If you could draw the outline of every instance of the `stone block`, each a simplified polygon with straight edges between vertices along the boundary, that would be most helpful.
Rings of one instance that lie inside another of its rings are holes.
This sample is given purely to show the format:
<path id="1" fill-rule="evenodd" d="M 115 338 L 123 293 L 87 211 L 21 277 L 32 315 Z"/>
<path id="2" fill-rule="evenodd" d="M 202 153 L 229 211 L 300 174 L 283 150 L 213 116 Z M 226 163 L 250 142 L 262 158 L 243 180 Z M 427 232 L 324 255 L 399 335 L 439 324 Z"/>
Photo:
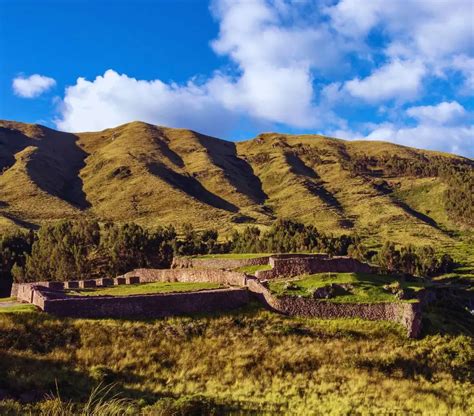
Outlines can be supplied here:
<path id="1" fill-rule="evenodd" d="M 64 283 L 64 288 L 67 289 L 78 289 L 79 287 L 79 281 L 67 281 L 65 282 Z"/>
<path id="2" fill-rule="evenodd" d="M 96 287 L 96 281 L 92 279 L 88 279 L 90 280 L 83 280 L 79 281 L 79 287 L 82 288 L 92 288 Z"/>
<path id="3" fill-rule="evenodd" d="M 136 284 L 140 283 L 140 277 L 138 276 L 128 276 L 124 279 L 126 279 L 126 284 Z"/>
<path id="4" fill-rule="evenodd" d="M 63 290 L 65 286 L 64 282 L 47 282 L 46 287 L 53 290 Z"/>
<path id="5" fill-rule="evenodd" d="M 111 278 L 98 278 L 100 279 L 96 279 L 96 284 L 99 286 L 113 286 L 114 284 L 114 280 Z"/>
<path id="6" fill-rule="evenodd" d="M 125 277 L 118 277 L 113 279 L 113 284 L 116 285 L 122 285 L 127 283 Z"/>

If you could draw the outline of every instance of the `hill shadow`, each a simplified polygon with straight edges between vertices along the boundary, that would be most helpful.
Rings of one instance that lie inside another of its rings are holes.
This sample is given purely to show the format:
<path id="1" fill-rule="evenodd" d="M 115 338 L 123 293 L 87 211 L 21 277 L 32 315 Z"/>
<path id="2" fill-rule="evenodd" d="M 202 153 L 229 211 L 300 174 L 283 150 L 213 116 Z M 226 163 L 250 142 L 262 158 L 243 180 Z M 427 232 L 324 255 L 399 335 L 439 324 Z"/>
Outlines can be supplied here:
<path id="1" fill-rule="evenodd" d="M 239 208 L 231 203 L 207 190 L 198 180 L 190 176 L 188 176 L 178 173 L 158 162 L 147 164 L 148 170 L 154 175 L 165 181 L 170 185 L 177 188 L 196 199 L 208 205 L 231 212 L 238 212 Z"/>
<path id="2" fill-rule="evenodd" d="M 304 180 L 303 184 L 308 191 L 319 198 L 327 205 L 335 209 L 340 213 L 344 213 L 344 208 L 337 198 L 329 191 L 325 187 L 322 180 L 315 170 L 306 165 L 302 159 L 294 153 L 290 152 L 285 152 L 284 156 L 286 161 L 289 165 L 292 173 L 309 178 Z M 311 180 L 316 179 L 320 181 Z"/>
<path id="3" fill-rule="evenodd" d="M 79 175 L 81 170 L 85 165 L 85 158 L 89 155 L 77 145 L 78 138 L 75 134 L 59 132 L 42 126 L 38 126 L 38 134 L 33 138 L 27 136 L 18 130 L 12 130 L 0 126 L 0 143 L 4 145 L 9 153 L 3 157 L 3 168 L 11 168 L 15 163 L 15 154 L 31 147 L 26 164 L 27 173 L 30 178 L 39 188 L 48 193 L 64 200 L 81 209 L 87 209 L 90 205 L 83 191 L 83 182 Z"/>
<path id="4" fill-rule="evenodd" d="M 373 188 L 380 193 L 389 197 L 393 204 L 394 204 L 403 210 L 408 214 L 418 219 L 428 225 L 435 228 L 440 231 L 446 233 L 445 230 L 441 229 L 437 222 L 432 218 L 414 209 L 409 205 L 405 202 L 396 197 L 393 193 L 393 189 L 391 187 L 386 181 L 383 181 L 379 183 L 372 183 Z"/>
<path id="5" fill-rule="evenodd" d="M 286 161 L 290 166 L 290 171 L 295 174 L 305 176 L 314 179 L 319 179 L 319 177 L 315 171 L 311 168 L 306 165 L 297 155 L 291 152 L 285 152 L 284 156 L 285 156 Z"/>
<path id="6" fill-rule="evenodd" d="M 37 224 L 24 220 L 20 219 L 16 217 L 10 213 L 3 211 L 0 214 L 0 215 L 4 217 L 21 227 L 36 230 L 40 228 Z"/>
<path id="7" fill-rule="evenodd" d="M 410 215 L 431 226 L 435 228 L 440 231 L 445 232 L 440 227 L 436 221 L 432 218 L 414 209 L 404 202 L 397 199 L 393 197 L 391 197 L 392 200 L 394 204 L 398 206 Z"/>
<path id="8" fill-rule="evenodd" d="M 246 196 L 257 204 L 263 204 L 268 197 L 263 190 L 261 181 L 255 174 L 250 164 L 246 161 L 238 156 L 237 152 L 236 143 L 229 142 L 196 133 L 196 136 L 201 145 L 206 149 L 207 153 L 213 164 L 222 169 L 224 172 L 226 180 L 240 193 Z"/>

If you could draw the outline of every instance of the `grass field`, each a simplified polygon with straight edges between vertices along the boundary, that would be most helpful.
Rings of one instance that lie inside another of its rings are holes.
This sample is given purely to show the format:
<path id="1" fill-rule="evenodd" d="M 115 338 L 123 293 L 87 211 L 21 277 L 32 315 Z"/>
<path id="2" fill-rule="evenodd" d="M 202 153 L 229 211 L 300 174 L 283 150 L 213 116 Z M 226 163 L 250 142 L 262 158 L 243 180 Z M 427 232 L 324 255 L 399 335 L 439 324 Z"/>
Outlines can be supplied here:
<path id="1" fill-rule="evenodd" d="M 0 314 L 29 312 L 32 312 L 36 310 L 36 306 L 29 304 L 22 304 L 16 303 L 16 298 L 0 298 Z"/>
<path id="2" fill-rule="evenodd" d="M 93 289 L 88 289 L 69 291 L 69 295 L 76 294 L 83 296 L 99 296 L 103 295 L 114 296 L 120 296 L 135 295 L 159 293 L 185 292 L 223 288 L 218 284 L 203 282 L 153 282 L 155 283 L 150 283 L 126 285 L 121 285 L 117 286 Z"/>
<path id="3" fill-rule="evenodd" d="M 471 337 L 449 334 L 429 335 L 438 331 L 428 323 L 426 336 L 420 340 L 407 339 L 401 326 L 392 323 L 355 320 L 322 320 L 284 317 L 264 310 L 255 305 L 232 313 L 210 315 L 197 318 L 178 317 L 152 320 L 100 320 L 60 319 L 38 313 L 0 314 L 0 389 L 16 392 L 54 393 L 59 389 L 61 399 L 77 405 L 86 401 L 92 388 L 99 383 L 114 384 L 113 393 L 130 400 L 136 414 L 151 415 L 227 414 L 292 414 L 296 415 L 403 414 L 438 415 L 469 415 L 474 411 L 473 380 L 474 351 Z M 12 401 L 0 402 L 0 415 L 39 413 L 59 405 L 53 400 L 36 404 L 22 405 Z M 41 413 L 55 415 L 79 414 L 73 413 Z"/>
<path id="4" fill-rule="evenodd" d="M 272 269 L 270 265 L 256 265 L 254 266 L 246 266 L 238 268 L 234 271 L 250 274 L 254 274 L 258 271 L 268 270 Z"/>
<path id="5" fill-rule="evenodd" d="M 269 256 L 272 254 L 270 253 L 228 253 L 224 254 L 212 254 L 192 256 L 192 257 L 206 259 L 251 259 L 264 257 Z"/>
<path id="6" fill-rule="evenodd" d="M 288 280 L 282 281 L 271 281 L 269 286 L 271 291 L 278 295 L 285 295 L 302 296 L 307 297 L 312 296 L 312 289 L 319 288 L 325 286 L 331 283 L 344 284 L 349 284 L 353 287 L 350 292 L 338 295 L 330 299 L 331 302 L 348 302 L 361 303 L 392 302 L 397 300 L 393 294 L 384 290 L 383 286 L 397 281 L 394 277 L 359 273 L 320 273 L 297 278 L 291 280 L 293 288 L 290 289 L 286 288 Z M 408 289 L 414 292 L 424 287 L 423 281 L 417 282 L 402 282 L 400 286 L 404 289 Z"/>

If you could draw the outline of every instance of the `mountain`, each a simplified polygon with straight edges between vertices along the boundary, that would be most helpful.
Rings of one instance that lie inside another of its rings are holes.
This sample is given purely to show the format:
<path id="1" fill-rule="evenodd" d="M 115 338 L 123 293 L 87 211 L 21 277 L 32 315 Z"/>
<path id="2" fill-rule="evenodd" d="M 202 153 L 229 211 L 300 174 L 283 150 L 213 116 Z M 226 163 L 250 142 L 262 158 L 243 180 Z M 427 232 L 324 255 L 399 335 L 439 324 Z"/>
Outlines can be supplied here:
<path id="1" fill-rule="evenodd" d="M 46 221 L 86 216 L 105 221 L 134 221 L 148 227 L 189 222 L 196 227 L 213 227 L 225 232 L 252 224 L 267 226 L 280 217 L 291 218 L 316 225 L 320 230 L 336 234 L 355 233 L 375 241 L 388 239 L 399 242 L 450 244 L 458 233 L 473 230 L 472 195 L 474 161 L 460 156 L 411 148 L 383 142 L 348 141 L 316 135 L 293 135 L 266 133 L 247 141 L 234 143 L 182 129 L 175 129 L 135 122 L 99 132 L 77 133 L 64 133 L 41 126 L 0 120 L 0 230 L 18 227 L 33 227 Z"/>

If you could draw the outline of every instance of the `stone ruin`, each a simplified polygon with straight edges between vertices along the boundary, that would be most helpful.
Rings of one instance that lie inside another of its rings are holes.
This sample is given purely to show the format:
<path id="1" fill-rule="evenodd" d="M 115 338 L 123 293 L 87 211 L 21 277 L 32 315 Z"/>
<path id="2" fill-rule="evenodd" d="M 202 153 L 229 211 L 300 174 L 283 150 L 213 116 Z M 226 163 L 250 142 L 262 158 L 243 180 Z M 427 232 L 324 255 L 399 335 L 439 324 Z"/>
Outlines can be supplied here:
<path id="1" fill-rule="evenodd" d="M 41 282 L 18 284 L 13 285 L 11 295 L 21 301 L 36 305 L 39 309 L 60 316 L 99 318 L 106 317 L 155 317 L 229 310 L 241 307 L 254 299 L 260 301 L 268 308 L 276 312 L 291 316 L 299 316 L 323 318 L 359 318 L 371 320 L 386 320 L 396 322 L 406 327 L 408 337 L 418 337 L 421 331 L 421 302 L 390 302 L 369 304 L 353 303 L 334 303 L 317 297 L 305 298 L 294 296 L 274 296 L 267 287 L 266 280 L 284 276 L 288 277 L 321 272 L 355 272 L 368 273 L 376 271 L 375 267 L 347 257 L 330 257 L 326 255 L 273 255 L 251 259 L 195 258 L 189 257 L 175 258 L 171 269 L 136 269 L 119 277 L 62 282 Z M 151 282 L 212 282 L 226 286 L 225 288 L 192 292 L 162 293 L 143 295 L 115 296 L 69 296 L 64 289 L 79 289 Z M 258 271 L 255 276 L 230 270 L 251 265 L 267 265 L 271 265 L 271 269 Z"/>

